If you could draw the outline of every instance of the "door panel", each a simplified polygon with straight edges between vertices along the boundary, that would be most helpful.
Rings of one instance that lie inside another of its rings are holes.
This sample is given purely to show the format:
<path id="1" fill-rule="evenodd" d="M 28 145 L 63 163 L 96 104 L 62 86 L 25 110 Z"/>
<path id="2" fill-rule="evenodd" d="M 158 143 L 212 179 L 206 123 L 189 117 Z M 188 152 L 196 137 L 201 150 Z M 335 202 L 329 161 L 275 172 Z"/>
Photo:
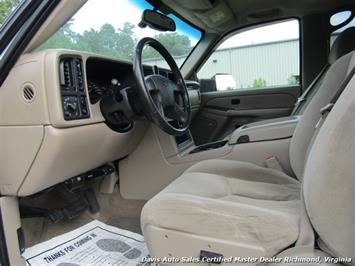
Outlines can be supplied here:
<path id="1" fill-rule="evenodd" d="M 293 108 L 295 102 L 300 94 L 300 86 L 289 86 L 282 88 L 271 88 L 263 89 L 241 90 L 219 91 L 204 93 L 201 94 L 201 106 L 200 111 L 192 122 L 191 129 L 192 134 L 197 145 L 222 139 L 234 130 L 242 125 L 249 123 L 271 118 L 275 118 L 289 115 Z"/>
<path id="2" fill-rule="evenodd" d="M 296 100 L 300 94 L 300 69 L 301 42 L 299 37 L 300 25 L 298 19 L 291 19 L 277 21 L 238 31 L 224 39 L 209 56 L 202 66 L 198 69 L 197 76 L 200 81 L 201 101 L 201 109 L 193 121 L 191 131 L 197 145 L 222 139 L 234 130 L 242 125 L 249 123 L 271 118 L 276 118 L 290 115 Z"/>

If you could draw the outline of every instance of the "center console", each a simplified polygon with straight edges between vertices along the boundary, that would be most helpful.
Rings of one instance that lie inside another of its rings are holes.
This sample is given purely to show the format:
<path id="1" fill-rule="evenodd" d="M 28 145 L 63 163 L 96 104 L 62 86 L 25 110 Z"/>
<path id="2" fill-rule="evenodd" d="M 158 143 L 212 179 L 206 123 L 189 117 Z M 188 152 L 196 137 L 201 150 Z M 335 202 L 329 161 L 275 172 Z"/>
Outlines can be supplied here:
<path id="1" fill-rule="evenodd" d="M 223 140 L 219 141 L 208 143 L 201 145 L 198 146 L 193 149 L 188 153 L 191 154 L 192 154 L 205 151 L 221 148 L 227 144 L 228 142 L 228 140 Z"/>
<path id="2" fill-rule="evenodd" d="M 288 117 L 283 117 L 274 119 L 270 119 L 258 122 L 247 124 L 237 129 L 228 137 L 226 139 L 197 146 L 194 143 L 190 133 L 188 132 L 181 136 L 175 138 L 177 150 L 182 156 L 186 156 L 190 155 L 232 146 L 239 144 L 267 141 L 291 138 L 298 122 L 301 116 L 290 116 Z"/>
<path id="3" fill-rule="evenodd" d="M 239 144 L 253 142 L 267 141 L 288 138 L 292 137 L 293 133 L 300 118 L 300 116 L 288 116 L 274 119 L 270 119 L 258 122 L 247 124 L 235 130 L 230 136 L 228 141 L 229 145 Z"/>
<path id="4" fill-rule="evenodd" d="M 175 137 L 176 145 L 179 151 L 193 144 L 193 141 L 191 135 L 189 131 L 186 132 L 186 133 L 181 136 L 177 136 Z"/>

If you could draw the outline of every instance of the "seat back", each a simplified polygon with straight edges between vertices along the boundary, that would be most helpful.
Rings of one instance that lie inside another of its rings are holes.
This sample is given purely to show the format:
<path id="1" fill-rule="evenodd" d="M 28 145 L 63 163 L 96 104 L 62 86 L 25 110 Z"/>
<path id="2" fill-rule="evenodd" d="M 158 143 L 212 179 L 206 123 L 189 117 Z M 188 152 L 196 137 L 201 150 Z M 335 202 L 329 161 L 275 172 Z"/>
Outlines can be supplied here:
<path id="1" fill-rule="evenodd" d="M 315 131 L 315 127 L 321 116 L 320 109 L 330 102 L 332 98 L 340 87 L 354 63 L 352 51 L 355 49 L 355 27 L 351 27 L 344 31 L 336 40 L 333 45 L 329 58 L 330 67 L 321 81 L 320 87 L 311 99 L 306 107 L 300 120 L 295 130 L 290 146 L 290 160 L 292 168 L 296 176 L 301 181 L 309 147 Z M 343 56 L 339 58 L 338 56 Z"/>
<path id="2" fill-rule="evenodd" d="M 355 27 L 350 27 L 341 33 L 336 40 L 333 45 L 330 53 L 328 58 L 328 62 L 323 68 L 318 75 L 303 93 L 299 98 L 295 105 L 291 115 L 302 115 L 310 100 L 315 94 L 318 90 L 322 82 L 326 72 L 328 70 L 329 66 L 333 64 L 336 60 L 355 49 L 355 40 L 354 42 L 355 34 Z"/>
<path id="3" fill-rule="evenodd" d="M 290 160 L 292 168 L 296 176 L 299 180 L 303 180 L 303 172 L 310 144 L 316 129 L 316 125 L 321 116 L 320 109 L 330 102 L 333 97 L 336 93 L 340 86 L 346 78 L 350 68 L 351 68 L 354 53 L 351 53 L 341 58 L 329 68 L 321 86 L 318 91 L 311 100 L 304 112 L 294 132 L 290 145 Z"/>
<path id="4" fill-rule="evenodd" d="M 319 244 L 321 248 L 336 257 L 354 257 L 355 251 L 355 163 L 355 121 L 354 117 L 355 111 L 355 75 L 350 81 L 325 120 L 314 141 L 307 160 L 304 173 L 303 190 L 306 209 L 314 229 L 317 233 L 319 237 Z M 353 53 L 351 60 L 353 67 L 355 62 L 355 53 Z M 349 264 L 355 265 L 355 261 L 353 261 Z"/>

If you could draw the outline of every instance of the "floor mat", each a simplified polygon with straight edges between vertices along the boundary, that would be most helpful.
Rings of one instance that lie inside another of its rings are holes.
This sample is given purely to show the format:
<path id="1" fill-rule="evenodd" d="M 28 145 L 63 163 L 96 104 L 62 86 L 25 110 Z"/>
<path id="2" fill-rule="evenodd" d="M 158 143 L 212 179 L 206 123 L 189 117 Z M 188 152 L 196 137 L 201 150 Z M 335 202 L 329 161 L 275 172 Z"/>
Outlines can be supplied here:
<path id="1" fill-rule="evenodd" d="M 140 220 L 139 218 L 131 217 L 117 216 L 113 216 L 108 219 L 107 224 L 110 225 L 115 226 L 113 227 L 123 228 L 130 231 L 140 234 L 142 234 L 140 226 Z"/>
<path id="2" fill-rule="evenodd" d="M 129 231 L 120 229 L 116 227 L 110 226 L 95 220 L 70 232 L 56 237 L 27 249 L 23 255 L 26 261 L 27 265 L 35 266 L 40 265 L 72 266 L 121 265 L 147 265 L 147 263 L 141 263 L 141 258 L 150 256 L 148 252 L 143 236 Z"/>

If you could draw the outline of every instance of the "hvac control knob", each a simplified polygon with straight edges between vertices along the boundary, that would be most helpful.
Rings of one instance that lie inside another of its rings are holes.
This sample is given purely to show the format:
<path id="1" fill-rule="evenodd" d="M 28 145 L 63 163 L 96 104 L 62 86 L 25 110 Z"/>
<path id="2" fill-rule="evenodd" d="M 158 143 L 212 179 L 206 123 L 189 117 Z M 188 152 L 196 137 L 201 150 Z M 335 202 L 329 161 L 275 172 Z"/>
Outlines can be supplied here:
<path id="1" fill-rule="evenodd" d="M 75 112 L 77 110 L 77 106 L 75 102 L 71 102 L 67 103 L 67 110 L 70 112 Z"/>
<path id="2" fill-rule="evenodd" d="M 78 106 L 78 100 L 76 96 L 64 96 L 63 99 L 63 103 L 64 115 L 66 119 L 72 119 L 77 118 L 80 114 Z"/>

